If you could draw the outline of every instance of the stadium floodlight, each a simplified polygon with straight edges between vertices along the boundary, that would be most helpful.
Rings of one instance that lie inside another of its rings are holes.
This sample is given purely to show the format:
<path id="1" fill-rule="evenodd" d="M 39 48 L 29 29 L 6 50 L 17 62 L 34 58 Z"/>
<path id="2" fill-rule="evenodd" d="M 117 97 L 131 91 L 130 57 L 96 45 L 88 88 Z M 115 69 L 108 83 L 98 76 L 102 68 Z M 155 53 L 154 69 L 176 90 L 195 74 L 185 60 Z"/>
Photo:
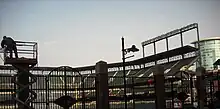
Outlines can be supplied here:
<path id="1" fill-rule="evenodd" d="M 125 109 L 127 109 L 127 102 L 126 87 L 126 80 L 125 65 L 125 59 L 129 58 L 134 56 L 134 55 L 126 57 L 125 56 L 127 53 L 132 52 L 138 52 L 139 51 L 138 47 L 137 49 L 135 45 L 131 45 L 133 46 L 130 48 L 126 48 L 125 50 L 124 45 L 124 39 L 122 36 L 121 41 L 122 39 L 122 54 L 123 68 L 123 74 L 124 88 L 124 95 L 125 105 Z"/>
<path id="2" fill-rule="evenodd" d="M 168 42 L 169 38 L 170 38 L 174 36 L 179 35 L 180 37 L 181 48 L 182 47 L 184 46 L 183 34 L 186 32 L 187 32 L 191 30 L 195 30 L 194 29 L 196 30 L 197 42 L 199 42 L 200 38 L 199 37 L 199 30 L 198 23 L 194 23 L 187 25 L 183 27 L 179 28 L 169 32 L 156 37 L 148 40 L 141 43 L 142 45 L 143 53 L 143 57 L 145 57 L 145 46 L 152 44 L 153 44 L 154 55 L 156 55 L 157 48 L 156 47 L 156 42 L 160 41 L 165 39 L 166 41 L 166 48 L 168 52 L 169 49 L 169 40 Z M 199 43 L 198 43 L 197 47 L 200 51 L 200 47 Z M 201 66 L 201 59 L 199 59 L 199 66 Z M 200 52 L 198 52 L 198 56 L 200 56 Z"/>

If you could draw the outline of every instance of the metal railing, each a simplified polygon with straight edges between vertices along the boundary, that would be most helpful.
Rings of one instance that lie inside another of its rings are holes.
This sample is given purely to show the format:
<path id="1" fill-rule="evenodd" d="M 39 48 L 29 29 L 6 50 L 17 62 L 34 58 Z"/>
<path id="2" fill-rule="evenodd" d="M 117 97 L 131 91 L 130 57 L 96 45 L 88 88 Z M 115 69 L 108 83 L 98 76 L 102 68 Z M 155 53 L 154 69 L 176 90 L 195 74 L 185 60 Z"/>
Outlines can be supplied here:
<path id="1" fill-rule="evenodd" d="M 16 41 L 16 45 L 17 49 L 18 57 L 21 58 L 36 59 L 37 61 L 38 57 L 38 47 L 36 42 L 28 42 L 20 41 Z M 5 51 L 4 54 L 4 61 L 7 57 L 8 59 L 9 52 L 10 51 Z"/>
<path id="2" fill-rule="evenodd" d="M 31 102 L 31 106 L 37 109 L 63 109 L 54 103 L 54 101 L 64 95 L 70 96 L 76 99 L 75 103 L 68 109 L 96 109 L 96 87 L 92 84 L 96 84 L 96 77 L 92 76 L 82 75 L 81 77 L 78 75 L 50 75 L 52 76 L 44 75 L 36 75 L 37 79 L 37 82 L 31 85 L 29 88 L 37 93 L 37 99 Z M 196 106 L 197 104 L 196 81 L 197 79 L 192 76 L 188 78 L 174 78 L 172 77 L 166 78 L 165 84 L 166 100 L 166 105 L 167 109 L 172 108 L 178 108 L 182 106 L 186 107 L 190 105 Z M 126 90 L 128 99 L 128 109 L 141 109 L 144 107 L 154 108 L 154 103 L 156 99 L 155 94 L 154 77 L 127 77 L 127 86 Z M 11 99 L 16 91 L 17 85 L 12 85 L 11 79 L 14 77 L 10 75 L 2 75 L 0 78 L 0 108 L 5 107 L 9 109 L 12 109 L 12 107 L 17 107 L 17 103 Z M 124 105 L 123 90 L 123 77 L 115 76 L 109 76 L 109 81 L 112 77 L 114 80 L 109 83 L 109 99 L 110 109 L 123 109 Z M 220 81 L 219 82 L 220 74 L 219 72 L 217 73 L 211 73 L 205 76 L 206 86 L 206 91 L 207 105 L 215 100 L 215 92 L 219 91 Z M 181 92 L 186 92 L 189 96 L 183 104 L 178 100 L 177 95 Z M 84 80 L 83 85 L 81 82 Z M 66 82 L 62 82 L 65 80 L 66 78 Z"/>

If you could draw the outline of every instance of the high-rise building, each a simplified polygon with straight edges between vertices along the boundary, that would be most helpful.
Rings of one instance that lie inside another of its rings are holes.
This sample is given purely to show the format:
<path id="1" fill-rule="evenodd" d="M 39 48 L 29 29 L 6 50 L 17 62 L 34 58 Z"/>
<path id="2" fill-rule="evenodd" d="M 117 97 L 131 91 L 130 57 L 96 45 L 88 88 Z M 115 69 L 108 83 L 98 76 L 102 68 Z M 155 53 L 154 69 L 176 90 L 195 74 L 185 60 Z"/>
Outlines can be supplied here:
<path id="1" fill-rule="evenodd" d="M 214 68 L 213 63 L 214 65 L 214 62 L 218 60 L 219 58 L 220 60 L 220 37 L 208 37 L 210 38 L 201 39 L 199 42 L 200 47 L 200 51 L 201 55 L 200 53 L 201 59 L 201 65 L 207 69 L 205 70 L 213 70 Z M 198 41 L 192 43 L 195 44 L 196 47 L 198 47 Z"/>

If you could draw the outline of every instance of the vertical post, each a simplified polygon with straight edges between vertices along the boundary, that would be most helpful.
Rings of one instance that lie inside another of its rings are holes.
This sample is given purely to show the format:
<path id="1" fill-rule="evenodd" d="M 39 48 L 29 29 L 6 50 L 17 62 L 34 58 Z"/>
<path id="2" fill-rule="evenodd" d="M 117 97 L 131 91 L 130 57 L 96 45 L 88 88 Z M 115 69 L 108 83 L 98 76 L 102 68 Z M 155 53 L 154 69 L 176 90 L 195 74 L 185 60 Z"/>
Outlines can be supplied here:
<path id="1" fill-rule="evenodd" d="M 125 52 L 124 43 L 124 39 L 122 36 L 122 53 L 123 67 L 123 74 L 124 88 L 124 97 L 125 105 L 125 109 L 127 109 L 127 101 L 126 88 L 126 78 L 125 65 Z"/>
<path id="2" fill-rule="evenodd" d="M 15 109 L 17 109 L 17 102 L 15 100 L 14 105 Z M 14 83 L 14 92 L 16 92 L 17 86 L 16 88 L 16 83 Z M 14 94 L 13 97 L 16 98 L 16 94 Z"/>
<path id="3" fill-rule="evenodd" d="M 155 100 L 156 109 L 164 109 L 166 108 L 165 99 L 165 88 L 164 84 L 165 84 L 164 72 L 164 68 L 160 65 L 156 65 L 154 69 L 153 75 L 154 74 L 155 87 L 156 101 Z"/>
<path id="4" fill-rule="evenodd" d="M 154 49 L 154 56 L 156 53 L 156 42 L 153 43 Z"/>
<path id="5" fill-rule="evenodd" d="M 183 47 L 183 36 L 182 29 L 180 29 L 180 33 L 181 43 L 181 47 Z"/>
<path id="6" fill-rule="evenodd" d="M 135 92 L 134 81 L 134 77 L 132 77 L 132 90 L 133 102 L 133 109 L 135 109 L 136 105 L 135 107 Z"/>
<path id="7" fill-rule="evenodd" d="M 166 46 L 167 52 L 169 49 L 169 45 L 168 38 L 166 38 Z M 167 59 L 168 61 L 169 63 L 169 58 Z"/>
<path id="8" fill-rule="evenodd" d="M 64 91 L 66 97 L 67 95 L 67 78 L 66 71 L 66 67 L 64 67 Z M 64 109 L 69 109 L 69 107 L 67 105 L 67 99 L 65 99 L 65 105 Z"/>
<path id="9" fill-rule="evenodd" d="M 143 53 L 143 59 L 145 56 L 145 52 L 144 45 L 142 45 Z"/>
<path id="10" fill-rule="evenodd" d="M 195 104 L 194 103 L 194 97 L 193 84 L 193 79 L 191 74 L 190 76 L 190 87 L 191 99 L 191 105 Z"/>
<path id="11" fill-rule="evenodd" d="M 181 47 L 183 47 L 183 36 L 182 29 L 180 29 L 180 33 L 181 43 Z M 182 59 L 184 59 L 184 54 L 182 54 Z"/>
<path id="12" fill-rule="evenodd" d="M 183 71 L 180 71 L 181 76 L 180 74 L 181 82 L 181 92 L 185 91 L 184 90 L 183 87 L 184 89 L 183 84 L 183 74 L 182 76 Z"/>
<path id="13" fill-rule="evenodd" d="M 108 80 L 108 72 L 107 63 L 103 61 L 99 61 L 101 62 L 96 63 L 95 69 L 97 74 L 96 77 L 96 82 L 97 80 L 96 87 L 96 92 L 97 90 L 96 95 L 97 93 L 96 97 L 97 95 L 96 102 L 96 107 L 97 105 L 96 109 L 109 109 L 109 95 Z"/>
<path id="14" fill-rule="evenodd" d="M 196 82 L 197 86 L 196 84 L 197 88 L 196 86 L 197 90 L 198 96 L 198 107 L 199 109 L 203 109 L 204 107 L 205 93 L 205 88 L 204 83 L 205 85 L 204 75 L 206 71 L 204 67 L 198 67 L 196 70 L 197 81 Z"/>
<path id="15" fill-rule="evenodd" d="M 166 48 L 168 52 L 169 49 L 168 38 L 166 38 Z"/>
<path id="16" fill-rule="evenodd" d="M 173 85 L 173 83 L 174 81 L 172 77 L 170 83 L 171 81 L 171 90 L 172 102 L 172 106 L 171 104 L 172 108 L 171 106 L 172 109 L 174 108 L 174 93 L 173 88 L 174 90 Z"/>
<path id="17" fill-rule="evenodd" d="M 199 67 L 201 67 L 202 63 L 201 62 L 201 58 L 200 54 L 201 56 L 200 45 L 200 39 L 199 32 L 198 23 L 197 25 L 197 29 L 196 27 L 197 33 L 197 40 L 198 44 L 197 42 L 198 49 L 199 61 Z"/>
<path id="18" fill-rule="evenodd" d="M 46 86 L 46 109 L 49 109 L 49 92 L 50 94 L 49 89 L 49 81 L 48 77 L 45 78 L 46 84 L 45 82 Z"/>
<path id="19" fill-rule="evenodd" d="M 210 92 L 211 98 L 210 102 L 211 101 L 212 104 L 213 102 L 213 92 L 212 94 L 213 90 L 213 81 L 211 79 L 209 82 L 210 87 L 209 85 L 210 89 Z M 212 73 L 213 73 L 213 72 L 212 71 Z M 213 74 L 212 75 L 213 77 Z"/>
<path id="20" fill-rule="evenodd" d="M 145 56 L 145 50 L 144 45 L 142 45 L 143 53 L 143 59 Z M 144 64 L 144 69 L 145 67 L 145 62 Z"/>
<path id="21" fill-rule="evenodd" d="M 83 79 L 85 79 L 83 75 L 81 78 L 82 84 L 82 99 L 83 97 L 82 105 L 82 109 L 85 109 L 85 85 L 84 87 L 85 83 L 84 85 L 85 80 Z"/>
<path id="22" fill-rule="evenodd" d="M 156 42 L 153 42 L 154 50 L 154 55 L 156 55 Z M 155 66 L 157 63 L 157 61 L 155 61 Z"/>

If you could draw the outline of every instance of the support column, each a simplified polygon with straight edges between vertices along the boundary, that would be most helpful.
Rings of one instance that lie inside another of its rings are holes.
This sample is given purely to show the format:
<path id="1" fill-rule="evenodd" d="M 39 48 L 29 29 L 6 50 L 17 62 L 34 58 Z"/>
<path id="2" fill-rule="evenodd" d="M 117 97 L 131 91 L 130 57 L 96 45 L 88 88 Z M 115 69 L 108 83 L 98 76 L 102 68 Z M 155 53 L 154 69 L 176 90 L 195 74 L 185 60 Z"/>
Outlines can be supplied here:
<path id="1" fill-rule="evenodd" d="M 23 64 L 19 64 L 21 65 L 17 65 L 15 66 L 21 68 L 16 70 L 18 70 L 18 75 L 17 79 L 18 81 L 16 82 L 24 86 L 28 84 L 29 84 L 29 65 Z M 19 92 L 18 95 L 18 99 L 24 102 L 28 99 L 29 95 L 29 87 L 26 87 L 26 88 Z M 24 105 L 20 104 L 18 105 L 18 109 L 28 109 L 30 108 Z M 18 89 L 20 90 L 24 87 L 19 86 Z M 31 104 L 26 104 L 29 105 Z M 24 70 L 25 68 L 25 72 Z"/>
<path id="2" fill-rule="evenodd" d="M 198 108 L 200 109 L 204 109 L 205 101 L 205 80 L 204 75 L 206 71 L 204 67 L 198 67 L 196 70 L 197 81 L 196 82 L 196 86 L 198 98 Z"/>
<path id="3" fill-rule="evenodd" d="M 96 63 L 95 69 L 97 74 L 96 75 L 96 109 L 109 109 L 109 96 L 108 81 L 108 70 L 107 63 L 103 61 L 98 61 L 100 62 Z"/>
<path id="4" fill-rule="evenodd" d="M 155 103 L 156 109 L 164 109 L 166 108 L 165 97 L 165 83 L 164 72 L 164 68 L 160 65 L 156 65 L 154 69 L 153 75 L 154 73 L 155 88 L 156 99 Z"/>

